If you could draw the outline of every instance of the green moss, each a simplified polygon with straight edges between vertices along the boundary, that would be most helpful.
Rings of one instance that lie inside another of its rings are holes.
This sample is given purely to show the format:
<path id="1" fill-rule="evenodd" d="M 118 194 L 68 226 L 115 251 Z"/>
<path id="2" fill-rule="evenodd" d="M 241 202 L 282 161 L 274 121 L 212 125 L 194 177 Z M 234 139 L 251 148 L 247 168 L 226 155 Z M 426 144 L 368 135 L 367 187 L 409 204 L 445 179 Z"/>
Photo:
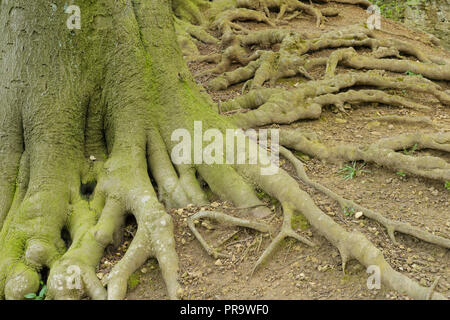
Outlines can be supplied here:
<path id="1" fill-rule="evenodd" d="M 136 272 L 129 277 L 128 282 L 128 287 L 131 291 L 132 290 L 138 286 L 140 282 L 140 277 L 141 277 L 140 273 Z"/>
<path id="2" fill-rule="evenodd" d="M 300 160 L 305 161 L 309 161 L 310 159 L 310 157 L 306 154 L 303 153 L 299 151 L 294 151 L 294 155 L 300 159 Z"/>
<path id="3" fill-rule="evenodd" d="M 295 229 L 305 230 L 311 227 L 310 226 L 310 225 L 306 219 L 302 214 L 294 214 L 291 219 L 292 228 Z"/>

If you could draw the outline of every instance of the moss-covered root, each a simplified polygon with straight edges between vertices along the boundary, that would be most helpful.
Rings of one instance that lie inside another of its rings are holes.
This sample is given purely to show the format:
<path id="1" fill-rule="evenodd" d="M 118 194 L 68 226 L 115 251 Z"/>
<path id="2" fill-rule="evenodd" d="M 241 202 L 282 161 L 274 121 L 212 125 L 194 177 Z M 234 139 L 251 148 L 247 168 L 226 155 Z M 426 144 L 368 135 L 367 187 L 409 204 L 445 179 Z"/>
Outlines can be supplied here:
<path id="1" fill-rule="evenodd" d="M 217 211 L 201 211 L 189 217 L 187 222 L 188 226 L 194 235 L 209 255 L 216 259 L 219 258 L 229 258 L 229 255 L 220 252 L 216 249 L 211 247 L 204 239 L 196 228 L 195 225 L 198 220 L 206 218 L 217 221 L 223 224 L 253 229 L 262 232 L 266 233 L 272 231 L 269 225 L 262 223 L 234 217 Z"/>
<path id="2" fill-rule="evenodd" d="M 220 42 L 207 32 L 205 27 L 201 26 L 194 25 L 190 23 L 175 17 L 175 28 L 178 42 L 181 48 L 184 55 L 189 57 L 192 56 L 198 56 L 199 54 L 197 44 L 197 40 L 207 44 L 217 44 Z"/>
<path id="3" fill-rule="evenodd" d="M 186 193 L 186 192 L 182 185 L 178 175 L 171 161 L 165 144 L 157 130 L 149 130 L 148 136 L 151 138 L 147 144 L 147 158 L 149 167 L 158 186 L 158 192 L 160 200 L 169 208 L 185 207 L 188 203 L 194 203 Z"/>
<path id="4" fill-rule="evenodd" d="M 263 12 L 261 12 L 244 8 L 234 8 L 236 9 L 231 9 L 220 12 L 215 18 L 214 22 L 212 24 L 212 28 L 217 29 L 222 35 L 222 42 L 227 43 L 234 37 L 234 30 L 244 32 L 249 32 L 247 30 L 233 21 L 251 21 L 262 22 L 267 24 L 273 27 L 275 26 L 268 18 Z"/>
<path id="5" fill-rule="evenodd" d="M 26 182 L 21 182 L 16 192 L 15 198 L 10 210 L 11 214 L 7 216 L 0 234 L 0 298 L 19 300 L 23 299 L 26 294 L 37 292 L 41 278 L 40 271 L 44 268 L 51 268 L 53 264 L 65 251 L 65 245 L 60 236 L 69 210 L 70 189 L 77 186 L 74 173 L 66 163 L 66 173 L 71 179 L 61 179 L 61 183 L 50 183 L 43 178 L 35 175 L 31 177 L 29 186 Z M 45 171 L 44 166 L 40 166 L 33 163 L 33 169 Z M 52 160 L 50 166 L 55 164 Z"/>
<path id="6" fill-rule="evenodd" d="M 226 89 L 232 85 L 252 79 L 250 83 L 250 89 L 256 89 L 262 86 L 265 82 L 270 81 L 272 87 L 278 79 L 300 75 L 312 81 L 312 76 L 308 73 L 314 66 L 326 64 L 326 58 L 318 58 L 308 59 L 284 52 L 260 51 L 254 57 L 259 57 L 258 59 L 249 63 L 245 67 L 241 67 L 237 69 L 223 74 L 215 78 L 208 83 L 208 87 L 216 91 Z"/>
<path id="7" fill-rule="evenodd" d="M 292 90 L 290 91 L 282 91 L 278 93 L 272 94 L 268 100 L 256 110 L 252 110 L 245 113 L 237 113 L 230 116 L 231 120 L 238 126 L 244 128 L 248 128 L 261 126 L 274 123 L 279 124 L 288 124 L 296 121 L 300 119 L 317 119 L 321 116 L 322 109 L 321 105 L 314 103 L 309 103 L 306 101 L 304 93 L 301 91 Z"/>
<path id="8" fill-rule="evenodd" d="M 372 5 L 372 3 L 368 0 L 318 0 L 321 2 L 327 2 L 325 3 L 331 2 L 335 2 L 339 3 L 356 5 L 360 5 L 367 8 L 368 7 Z"/>
<path id="9" fill-rule="evenodd" d="M 395 236 L 395 232 L 399 232 L 413 236 L 424 241 L 438 245 L 446 248 L 450 248 L 450 240 L 433 234 L 404 222 L 396 221 L 389 219 L 374 211 L 361 206 L 350 200 L 344 198 L 340 196 L 326 187 L 312 180 L 308 177 L 301 161 L 295 157 L 291 151 L 283 147 L 280 147 L 280 154 L 292 163 L 296 170 L 298 178 L 307 185 L 310 186 L 323 193 L 332 199 L 338 202 L 342 209 L 349 208 L 355 209 L 355 212 L 361 212 L 368 218 L 377 221 L 386 228 L 389 236 L 394 243 L 396 243 Z"/>
<path id="10" fill-rule="evenodd" d="M 134 193 L 130 195 L 133 211 L 138 223 L 138 230 L 135 237 L 125 255 L 120 262 L 116 264 L 106 280 L 108 288 L 108 299 L 124 299 L 126 294 L 128 279 L 151 255 L 157 258 L 167 289 L 168 295 L 170 299 L 177 299 L 179 294 L 180 287 L 178 281 L 178 258 L 175 248 L 175 244 L 173 232 L 173 223 L 171 218 L 165 211 L 163 206 L 159 203 L 155 197 L 142 190 L 142 192 Z"/>
<path id="11" fill-rule="evenodd" d="M 395 151 L 392 147 L 407 148 L 415 144 L 424 148 L 435 148 L 439 150 L 443 150 L 448 149 L 448 141 L 449 137 L 448 133 L 424 134 L 418 134 L 413 136 L 405 135 L 377 142 L 372 144 L 366 145 L 349 144 L 332 146 L 327 146 L 323 144 L 316 138 L 309 137 L 294 129 L 285 129 L 280 132 L 280 144 L 318 158 L 332 162 L 351 161 L 357 161 L 361 160 L 377 164 L 396 171 L 402 171 L 413 175 L 420 176 L 444 182 L 450 180 L 450 165 L 443 159 L 431 156 L 415 156 L 407 155 Z"/>
<path id="12" fill-rule="evenodd" d="M 172 5 L 173 11 L 176 17 L 180 19 L 195 25 L 203 25 L 207 23 L 207 18 L 204 13 L 210 6 L 209 2 L 205 0 L 173 0 Z"/>
<path id="13" fill-rule="evenodd" d="M 394 270 L 385 260 L 381 251 L 374 246 L 371 242 L 360 233 L 354 231 L 349 233 L 339 225 L 330 217 L 320 210 L 308 194 L 299 189 L 298 183 L 285 172 L 280 170 L 276 175 L 261 175 L 257 166 L 243 165 L 238 172 L 247 177 L 259 185 L 264 190 L 284 204 L 284 208 L 294 210 L 293 214 L 301 213 L 315 229 L 339 249 L 344 264 L 350 259 L 355 259 L 365 266 L 379 266 L 382 283 L 392 289 L 416 299 L 427 299 L 431 290 L 421 286 L 416 282 Z M 435 292 L 431 295 L 431 299 L 446 299 L 442 294 Z"/>
<path id="14" fill-rule="evenodd" d="M 86 295 L 94 299 L 123 299 L 126 293 L 128 277 L 151 256 L 157 257 L 167 287 L 169 298 L 176 299 L 179 288 L 178 280 L 178 260 L 176 252 L 171 218 L 165 211 L 163 205 L 159 202 L 148 177 L 143 148 L 136 148 L 126 154 L 114 152 L 101 171 L 93 199 L 90 203 L 76 202 L 70 219 L 68 228 L 73 242 L 67 252 L 52 266 L 48 282 L 50 299 L 79 299 Z M 127 212 L 132 212 L 138 224 L 138 230 L 136 235 L 122 260 L 116 265 L 105 280 L 108 288 L 107 293 L 94 273 L 107 245 L 118 245 L 125 217 Z M 79 272 L 79 286 L 69 286 L 61 285 L 61 279 L 66 279 L 75 271 Z"/>
<path id="15" fill-rule="evenodd" d="M 439 150 L 450 153 L 450 133 L 448 132 L 433 134 L 424 133 L 420 132 L 414 133 L 407 133 L 400 135 L 383 139 L 381 139 L 375 143 L 376 146 L 390 149 L 398 151 L 408 149 L 414 146 L 416 150 L 427 149 Z"/>
<path id="16" fill-rule="evenodd" d="M 241 107 L 243 109 L 258 109 L 243 113 L 237 113 L 230 116 L 234 123 L 243 128 L 257 127 L 274 123 L 279 124 L 288 124 L 301 119 L 319 119 L 323 107 L 327 105 L 335 105 L 341 112 L 346 113 L 344 107 L 345 103 L 350 103 L 375 102 L 418 110 L 429 110 L 429 108 L 399 96 L 391 95 L 379 90 L 350 90 L 346 92 L 337 94 L 328 94 L 313 98 L 305 98 L 305 93 L 299 90 L 284 91 L 263 89 L 252 91 L 248 94 L 224 104 L 224 110 Z M 255 103 L 263 103 L 258 107 Z"/>
<path id="17" fill-rule="evenodd" d="M 336 68 L 339 63 L 357 69 L 363 69 L 382 70 L 403 73 L 410 72 L 421 75 L 427 78 L 435 80 L 450 80 L 450 64 L 443 65 L 417 62 L 408 60 L 384 59 L 380 59 L 359 54 L 352 48 L 337 50 L 330 55 L 326 73 L 326 77 L 332 77 L 335 73 Z"/>
<path id="18" fill-rule="evenodd" d="M 102 300 L 106 299 L 106 291 L 95 273 L 96 268 L 103 254 L 105 246 L 112 241 L 114 232 L 116 232 L 123 219 L 123 207 L 116 201 L 111 199 L 107 200 L 104 206 L 104 197 L 96 193 L 94 200 L 90 203 L 84 200 L 80 199 L 74 202 L 71 213 L 67 224 L 67 228 L 72 240 L 72 244 L 66 253 L 52 265 L 47 281 L 48 289 L 46 299 L 63 300 L 70 300 L 81 299 L 86 296 L 96 300 Z M 108 238 L 108 230 L 111 230 L 110 241 Z M 98 228 L 94 229 L 97 222 L 98 220 Z"/>
<path id="19" fill-rule="evenodd" d="M 312 99 L 312 103 L 322 106 L 331 105 L 335 105 L 340 111 L 345 113 L 344 106 L 345 103 L 353 104 L 369 102 L 381 103 L 402 108 L 404 107 L 419 111 L 423 111 L 430 110 L 430 108 L 409 100 L 397 95 L 392 95 L 380 90 L 349 90 L 349 91 L 337 94 L 326 94 Z"/>
<path id="20" fill-rule="evenodd" d="M 231 64 L 235 62 L 239 63 L 242 65 L 246 65 L 260 57 L 261 52 L 259 51 L 249 54 L 245 48 L 240 45 L 238 38 L 232 39 L 232 44 L 226 48 L 222 54 L 214 54 L 206 56 L 200 56 L 191 60 L 197 61 L 214 62 L 218 64 L 213 68 L 205 71 L 198 74 L 198 76 L 209 74 L 221 74 L 227 71 Z"/>
<path id="21" fill-rule="evenodd" d="M 434 95 L 444 104 L 450 104 L 449 96 L 436 85 L 427 80 L 416 77 L 407 77 L 401 78 L 385 77 L 374 72 L 367 74 L 352 73 L 339 75 L 328 80 L 311 81 L 300 85 L 296 88 L 288 91 L 280 89 L 262 89 L 252 90 L 247 94 L 221 104 L 222 111 L 245 109 L 257 109 L 244 113 L 236 113 L 230 116 L 239 127 L 246 128 L 260 126 L 273 123 L 288 124 L 301 119 L 316 119 L 320 116 L 323 106 L 333 104 L 342 110 L 345 103 L 376 102 L 419 110 L 429 110 L 429 107 L 421 105 L 397 95 L 391 95 L 380 90 L 350 90 L 346 92 L 334 94 L 342 89 L 357 85 L 369 85 L 384 88 L 389 88 L 424 92 Z"/>
<path id="22" fill-rule="evenodd" d="M 263 10 L 268 16 L 270 9 L 276 9 L 280 11 L 277 16 L 277 20 L 282 19 L 286 12 L 304 11 L 316 18 L 316 26 L 318 27 L 322 25 L 325 19 L 320 10 L 310 5 L 305 4 L 296 0 L 237 0 L 237 7 L 241 7 L 246 8 L 257 10 Z"/>
<path id="23" fill-rule="evenodd" d="M 424 78 L 412 76 L 399 76 L 395 77 L 389 76 L 383 76 L 379 71 L 373 70 L 365 73 L 353 73 L 339 74 L 324 80 L 319 80 L 315 82 L 309 82 L 301 85 L 295 90 L 306 90 L 305 92 L 310 96 L 319 96 L 319 95 L 335 93 L 345 88 L 349 88 L 355 86 L 374 86 L 381 89 L 384 88 L 404 90 L 411 90 L 417 92 L 427 93 L 434 96 L 437 99 L 444 105 L 450 105 L 450 95 L 444 91 L 440 86 Z"/>

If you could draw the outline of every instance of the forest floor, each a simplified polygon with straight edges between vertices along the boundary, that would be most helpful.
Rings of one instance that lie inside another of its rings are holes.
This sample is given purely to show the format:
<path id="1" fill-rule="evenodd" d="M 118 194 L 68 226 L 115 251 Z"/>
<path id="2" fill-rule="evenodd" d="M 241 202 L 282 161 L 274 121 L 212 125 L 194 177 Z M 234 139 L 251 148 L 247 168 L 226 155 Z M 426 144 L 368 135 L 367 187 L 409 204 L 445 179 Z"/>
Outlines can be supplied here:
<path id="1" fill-rule="evenodd" d="M 341 260 L 336 248 L 316 232 L 304 221 L 297 221 L 298 233 L 309 236 L 320 247 L 310 248 L 294 240 L 287 240 L 264 266 L 250 277 L 250 273 L 256 261 L 270 241 L 270 236 L 251 230 L 202 222 L 198 229 L 213 246 L 230 255 L 230 259 L 215 260 L 207 254 L 191 233 L 187 225 L 187 217 L 202 209 L 192 206 L 188 208 L 168 211 L 174 217 L 176 242 L 180 261 L 180 279 L 187 299 L 409 299 L 404 296 L 390 290 L 382 285 L 380 290 L 369 290 L 367 284 L 368 274 L 363 266 L 355 261 L 350 261 L 344 275 L 341 266 Z M 389 218 L 409 223 L 448 238 L 450 234 L 450 190 L 446 190 L 441 182 L 404 175 L 370 164 L 365 165 L 366 172 L 350 180 L 346 180 L 337 173 L 342 167 L 303 157 L 304 163 L 309 176 L 342 196 L 352 199 L 365 207 L 373 209 Z M 422 112 L 396 108 L 378 104 L 361 104 L 350 109 L 346 115 L 330 108 L 324 110 L 320 119 L 315 121 L 300 121 L 291 125 L 316 132 L 324 142 L 371 142 L 381 138 L 419 130 L 423 132 L 450 131 L 450 110 L 435 106 L 427 95 L 414 92 L 413 100 L 432 107 L 432 111 Z M 450 297 L 450 257 L 449 250 L 401 234 L 397 235 L 398 245 L 393 244 L 383 227 L 376 222 L 364 218 L 356 219 L 352 214 L 346 215 L 334 201 L 312 189 L 300 184 L 312 196 L 319 207 L 334 218 L 336 222 L 364 233 L 383 253 L 387 261 L 395 269 L 429 287 L 437 277 L 441 276 L 436 290 Z M 167 299 L 166 290 L 156 260 L 151 259 L 130 278 L 128 299 Z M 350 5 L 330 4 L 340 9 L 339 17 L 330 18 L 323 30 L 317 28 L 313 17 L 304 15 L 280 27 L 308 31 L 329 31 L 338 27 L 364 22 L 369 15 L 362 8 Z M 428 44 L 424 35 L 395 22 L 383 18 L 381 35 L 391 39 L 393 33 L 398 34 L 397 38 L 408 41 L 428 53 L 450 59 L 450 52 Z M 124 254 L 136 227 L 133 221 L 128 222 L 123 244 L 117 249 L 109 249 L 97 272 L 99 277 L 103 277 Z M 432 119 L 434 126 L 429 124 L 403 124 L 366 120 L 380 115 L 399 115 L 424 116 Z M 223 101 L 240 95 L 242 84 L 217 92 L 209 92 L 215 101 Z M 242 212 L 233 208 L 231 204 L 215 201 L 209 208 L 242 217 Z M 281 225 L 280 207 L 275 203 L 269 203 L 269 207 L 273 208 L 273 215 L 268 218 L 271 224 Z M 214 66 L 206 63 L 189 63 L 193 76 Z M 289 86 L 306 80 L 302 78 L 290 78 L 279 81 L 278 86 Z M 200 45 L 201 54 L 219 52 L 220 48 L 213 45 Z M 268 28 L 266 24 L 242 23 L 247 28 L 253 30 Z M 289 163 L 281 160 L 283 168 L 295 176 Z M 419 155 L 430 154 L 437 155 L 433 150 L 412 151 Z M 311 56 L 326 56 L 332 51 L 322 50 Z M 319 68 L 311 74 L 317 78 L 323 74 L 323 68 Z M 202 84 L 209 80 L 210 76 L 196 78 Z M 449 82 L 437 82 L 446 89 L 450 89 Z M 450 162 L 449 153 L 438 155 Z"/>

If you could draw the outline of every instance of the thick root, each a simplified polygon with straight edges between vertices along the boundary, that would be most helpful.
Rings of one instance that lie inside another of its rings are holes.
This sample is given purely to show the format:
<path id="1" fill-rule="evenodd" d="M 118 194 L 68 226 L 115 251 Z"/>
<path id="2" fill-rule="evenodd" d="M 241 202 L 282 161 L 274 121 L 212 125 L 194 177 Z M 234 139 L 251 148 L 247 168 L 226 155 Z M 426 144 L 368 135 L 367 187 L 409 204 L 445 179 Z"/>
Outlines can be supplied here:
<path id="1" fill-rule="evenodd" d="M 263 10 L 269 17 L 269 9 L 279 9 L 279 12 L 277 16 L 277 20 L 282 19 L 285 13 L 288 13 L 298 11 L 304 11 L 316 18 L 316 26 L 318 27 L 322 25 L 325 20 L 320 10 L 310 5 L 305 4 L 296 0 L 237 0 L 237 7 L 241 7 L 246 8 L 257 10 Z"/>
<path id="2" fill-rule="evenodd" d="M 291 205 L 297 212 L 301 212 L 312 226 L 315 228 L 333 244 L 339 249 L 343 261 L 343 265 L 350 259 L 355 259 L 367 267 L 375 265 L 380 268 L 381 277 L 382 283 L 393 289 L 417 299 L 426 299 L 430 291 L 429 289 L 421 286 L 416 282 L 394 270 L 385 260 L 381 251 L 377 248 L 361 234 L 357 232 L 348 232 L 336 223 L 316 206 L 311 198 L 304 192 L 300 190 L 296 181 L 291 178 L 288 174 L 282 171 L 275 175 L 269 176 L 264 176 L 260 175 L 257 168 L 249 166 L 243 166 L 239 172 L 249 178 L 256 182 L 266 191 L 286 205 Z M 442 294 L 434 292 L 431 297 L 433 299 L 446 299 Z"/>
<path id="3" fill-rule="evenodd" d="M 448 143 L 440 141 L 447 141 L 448 134 L 441 134 L 425 135 L 422 139 L 420 134 L 412 136 L 399 137 L 381 141 L 368 145 L 355 145 L 348 144 L 329 147 L 324 145 L 316 138 L 312 138 L 305 135 L 296 130 L 285 129 L 280 132 L 280 144 L 285 146 L 326 161 L 357 161 L 361 160 L 377 164 L 396 171 L 400 171 L 444 182 L 450 180 L 450 165 L 444 160 L 440 158 L 428 156 L 422 156 L 416 157 L 396 152 L 392 147 L 400 147 L 397 149 L 409 148 L 414 145 L 409 142 L 416 141 L 418 146 L 435 147 L 439 150 L 448 149 Z"/>
<path id="4" fill-rule="evenodd" d="M 213 192 L 224 200 L 229 200 L 236 206 L 240 208 L 248 208 L 251 214 L 259 218 L 265 217 L 271 213 L 269 209 L 265 205 L 257 196 L 252 186 L 247 183 L 231 166 L 225 165 L 212 165 L 206 166 L 202 165 L 198 167 L 198 171 L 208 184 Z"/>
<path id="5" fill-rule="evenodd" d="M 373 72 L 369 74 L 350 73 L 339 75 L 326 80 L 311 81 L 301 85 L 294 89 L 287 91 L 279 89 L 268 89 L 252 90 L 247 94 L 222 104 L 223 110 L 256 109 L 245 113 L 235 113 L 229 117 L 240 127 L 245 128 L 261 126 L 274 123 L 281 124 L 288 124 L 301 119 L 316 119 L 320 117 L 323 106 L 333 104 L 345 112 L 343 108 L 345 103 L 376 102 L 402 107 L 406 107 L 416 110 L 429 110 L 429 108 L 395 95 L 391 95 L 379 90 L 361 90 L 357 91 L 351 90 L 344 93 L 335 94 L 342 89 L 360 85 L 367 85 L 379 87 L 406 90 L 413 90 L 432 94 L 444 104 L 450 104 L 450 97 L 437 86 L 424 79 L 413 77 L 404 78 L 385 77 Z"/>
<path id="6" fill-rule="evenodd" d="M 450 64 L 441 65 L 437 64 L 424 63 L 406 60 L 384 59 L 379 59 L 358 54 L 354 49 L 350 48 L 335 51 L 330 57 L 327 67 L 327 77 L 333 76 L 338 63 L 342 63 L 346 66 L 358 69 L 365 69 L 382 70 L 403 73 L 410 72 L 421 75 L 427 78 L 435 80 L 450 80 Z"/>

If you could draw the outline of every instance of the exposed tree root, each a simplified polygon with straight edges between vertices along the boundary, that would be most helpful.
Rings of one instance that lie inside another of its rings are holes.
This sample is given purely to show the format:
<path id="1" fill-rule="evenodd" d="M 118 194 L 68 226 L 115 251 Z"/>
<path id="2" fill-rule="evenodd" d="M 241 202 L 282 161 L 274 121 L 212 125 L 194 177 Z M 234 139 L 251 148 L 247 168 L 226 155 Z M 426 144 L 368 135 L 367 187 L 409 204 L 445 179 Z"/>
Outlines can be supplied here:
<path id="1" fill-rule="evenodd" d="M 199 54 L 196 42 L 197 40 L 207 44 L 217 44 L 219 41 L 211 35 L 205 31 L 203 27 L 191 24 L 183 20 L 181 20 L 175 17 L 175 26 L 177 34 L 177 39 L 179 44 L 185 56 L 198 56 Z"/>
<path id="2" fill-rule="evenodd" d="M 276 19 L 278 20 L 282 19 L 286 12 L 304 11 L 308 13 L 316 18 L 316 24 L 318 27 L 322 25 L 324 18 L 322 13 L 319 9 L 315 8 L 311 5 L 308 5 L 296 0 L 237 0 L 237 7 L 242 7 L 257 10 L 263 10 L 269 17 L 269 9 L 280 9 Z"/>
<path id="3" fill-rule="evenodd" d="M 434 124 L 431 118 L 427 117 L 417 116 L 418 117 L 413 117 L 394 115 L 386 115 L 388 116 L 383 116 L 368 118 L 362 118 L 359 120 L 368 121 L 380 121 L 397 123 L 410 124 L 425 124 L 430 126 L 434 126 Z"/>
<path id="4" fill-rule="evenodd" d="M 226 9 L 211 18 L 206 15 L 214 10 L 203 0 L 102 1 L 99 6 L 83 3 L 84 21 L 91 24 L 80 33 L 76 46 L 67 41 L 67 31 L 57 27 L 58 19 L 43 19 L 40 25 L 21 25 L 23 21 L 34 21 L 36 15 L 48 17 L 48 8 L 40 3 L 21 0 L 17 3 L 1 2 L 0 22 L 6 33 L 0 37 L 6 69 L 14 71 L 11 79 L 1 70 L 1 108 L 8 111 L 0 120 L 0 298 L 21 299 L 27 294 L 38 290 L 43 270 L 49 269 L 47 299 L 77 299 L 87 296 L 94 299 L 121 299 L 125 297 L 128 277 L 150 257 L 157 258 L 170 298 L 175 299 L 179 297 L 178 264 L 172 220 L 163 207 L 181 207 L 189 203 L 204 204 L 207 198 L 196 174 L 200 175 L 215 194 L 258 217 L 263 217 L 270 211 L 256 195 L 255 185 L 281 202 L 283 209 L 283 224 L 280 231 L 258 260 L 255 270 L 274 252 L 283 238 L 292 237 L 311 247 L 314 243 L 294 232 L 291 225 L 293 216 L 302 214 L 315 229 L 340 250 L 344 268 L 348 259 L 356 259 L 365 266 L 377 265 L 380 269 L 383 283 L 393 289 L 417 299 L 444 299 L 443 295 L 420 285 L 391 268 L 377 248 L 360 233 L 348 232 L 318 208 L 308 194 L 300 189 L 297 181 L 281 169 L 271 175 L 261 174 L 271 161 L 265 156 L 255 164 L 176 164 L 169 155 L 175 144 L 171 136 L 175 130 L 182 128 L 192 133 L 195 121 L 202 120 L 205 128 L 213 128 L 222 133 L 226 130 L 274 123 L 289 123 L 298 119 L 318 117 L 324 105 L 373 101 L 416 108 L 417 104 L 375 90 L 338 92 L 342 89 L 358 85 L 410 90 L 432 94 L 443 104 L 450 104 L 449 95 L 430 81 L 416 77 L 384 77 L 376 73 L 336 75 L 328 79 L 307 82 L 288 92 L 277 89 L 260 89 L 223 105 L 224 111 L 250 107 L 257 110 L 226 117 L 217 114 L 210 97 L 195 84 L 183 60 L 177 37 L 185 42 L 188 56 L 196 52 L 191 36 L 207 43 L 218 43 L 202 29 L 210 19 L 221 35 L 221 46 L 233 46 L 221 61 L 220 72 L 226 71 L 231 62 L 237 61 L 245 66 L 216 78 L 214 87 L 220 89 L 252 79 L 251 89 L 261 87 L 267 80 L 273 84 L 280 77 L 302 75 L 310 79 L 308 72 L 314 67 L 329 64 L 328 75 L 334 74 L 333 60 L 360 67 L 370 67 L 402 72 L 406 68 L 433 79 L 448 79 L 448 66 L 435 65 L 409 47 L 394 41 L 382 42 L 367 38 L 368 32 L 360 29 L 339 30 L 317 36 L 312 40 L 294 32 L 279 31 L 236 37 L 236 33 L 248 32 L 237 21 L 258 21 L 274 26 L 264 11 L 279 6 L 281 11 L 291 10 L 293 2 L 262 1 L 256 11 L 227 4 Z M 409 135 L 382 140 L 368 146 L 346 146 L 326 147 L 310 135 L 284 130 L 281 137 L 282 144 L 326 160 L 365 160 L 425 177 L 450 180 L 450 165 L 437 157 L 413 157 L 396 153 L 395 149 L 414 146 L 449 151 L 449 134 Z M 102 283 L 94 273 L 107 245 L 118 245 L 126 215 L 133 214 L 138 224 L 138 230 L 127 252 Z M 339 48 L 351 45 L 377 48 L 385 44 L 394 49 L 388 52 L 375 51 L 377 57 L 406 52 L 426 62 L 381 59 L 337 50 L 331 58 L 307 59 L 306 53 L 327 48 Z M 365 215 L 383 224 L 392 238 L 395 231 L 413 235 L 423 240 L 448 247 L 448 240 L 387 219 L 367 209 L 361 208 Z M 216 213 L 201 212 L 195 218 L 209 218 L 266 232 L 269 226 Z M 261 44 L 280 43 L 280 52 L 264 51 L 249 52 L 247 47 L 252 41 Z M 246 147 L 232 154 L 248 158 L 251 148 L 263 148 L 238 131 L 238 138 L 246 140 Z M 307 179 L 303 179 L 342 204 L 358 206 Z M 295 10 L 302 9 L 318 17 L 323 14 L 312 6 L 296 4 Z M 215 256 L 219 254 L 209 247 L 193 229 L 194 233 L 208 252 Z M 99 46 L 84 46 L 93 39 L 103 39 Z M 65 243 L 60 234 L 66 228 L 71 242 Z M 10 15 L 20 5 L 21 15 Z M 342 1 L 337 2 L 367 4 L 363 1 Z M 18 32 L 12 26 L 20 25 L 24 32 Z M 97 25 L 99 15 L 105 20 Z"/>
<path id="5" fill-rule="evenodd" d="M 360 5 L 364 7 L 368 7 L 372 5 L 372 4 L 370 1 L 366 0 L 319 0 L 320 2 L 324 2 L 326 3 L 331 2 L 335 2 L 339 3 L 356 5 Z"/>
<path id="6" fill-rule="evenodd" d="M 273 123 L 284 124 L 291 123 L 300 119 L 318 119 L 324 106 L 332 104 L 342 110 L 345 103 L 375 102 L 418 110 L 428 110 L 429 108 L 408 100 L 400 96 L 388 94 L 379 90 L 352 90 L 338 94 L 339 90 L 362 85 L 405 90 L 411 90 L 429 93 L 435 96 L 444 104 L 449 104 L 450 97 L 436 85 L 426 80 L 415 77 L 396 78 L 382 76 L 376 73 L 365 74 L 349 73 L 338 75 L 331 79 L 308 82 L 288 91 L 280 89 L 268 89 L 252 90 L 247 94 L 221 104 L 222 110 L 255 109 L 245 113 L 239 113 L 231 115 L 232 120 L 241 127 L 246 128 L 265 125 Z"/>
<path id="7" fill-rule="evenodd" d="M 280 144 L 318 158 L 332 162 L 335 161 L 355 161 L 362 160 L 366 162 L 371 162 L 398 171 L 403 171 L 411 174 L 441 181 L 448 181 L 450 178 L 450 165 L 444 160 L 438 157 L 426 156 L 413 156 L 395 152 L 405 148 L 409 148 L 416 144 L 418 148 L 428 148 L 446 151 L 448 148 L 449 133 L 404 135 L 388 139 L 383 139 L 375 143 L 367 145 L 348 144 L 344 144 L 332 146 L 327 146 L 323 144 L 317 139 L 303 134 L 297 130 L 285 129 L 280 132 Z"/>
<path id="8" fill-rule="evenodd" d="M 396 243 L 394 232 L 399 232 L 413 236 L 424 241 L 438 245 L 446 248 L 450 248 L 450 240 L 430 233 L 406 223 L 391 220 L 372 210 L 363 207 L 350 200 L 344 198 L 320 184 L 310 179 L 307 175 L 302 162 L 295 157 L 287 148 L 280 147 L 280 154 L 282 155 L 292 163 L 296 170 L 297 175 L 302 182 L 322 192 L 333 200 L 337 201 L 343 210 L 346 208 L 351 208 L 355 209 L 355 212 L 361 212 L 367 217 L 378 222 L 386 228 L 389 236 L 394 243 Z"/>
<path id="9" fill-rule="evenodd" d="M 331 77 L 334 75 L 337 64 L 341 62 L 345 65 L 357 69 L 372 69 L 383 70 L 401 73 L 412 72 L 434 80 L 450 80 L 450 64 L 443 65 L 424 63 L 413 61 L 405 60 L 383 59 L 379 59 L 368 56 L 357 54 L 355 50 L 351 48 L 338 50 L 330 54 L 330 59 L 327 66 L 327 77 Z"/>
<path id="10" fill-rule="evenodd" d="M 290 205 L 297 213 L 301 212 L 310 223 L 315 228 L 333 244 L 339 249 L 343 262 L 344 267 L 348 259 L 355 259 L 367 267 L 374 264 L 380 268 L 382 281 L 391 288 L 417 299 L 425 299 L 430 290 L 421 286 L 414 281 L 392 269 L 385 260 L 380 250 L 374 247 L 372 243 L 365 238 L 362 234 L 354 231 L 349 233 L 337 224 L 317 207 L 309 196 L 304 191 L 300 190 L 296 182 L 286 173 L 281 171 L 276 176 L 262 176 L 252 167 L 246 166 L 239 171 L 248 177 L 253 179 L 271 195 L 278 199 L 284 204 L 284 208 Z M 446 299 L 443 295 L 437 293 L 433 293 L 432 299 Z"/>

